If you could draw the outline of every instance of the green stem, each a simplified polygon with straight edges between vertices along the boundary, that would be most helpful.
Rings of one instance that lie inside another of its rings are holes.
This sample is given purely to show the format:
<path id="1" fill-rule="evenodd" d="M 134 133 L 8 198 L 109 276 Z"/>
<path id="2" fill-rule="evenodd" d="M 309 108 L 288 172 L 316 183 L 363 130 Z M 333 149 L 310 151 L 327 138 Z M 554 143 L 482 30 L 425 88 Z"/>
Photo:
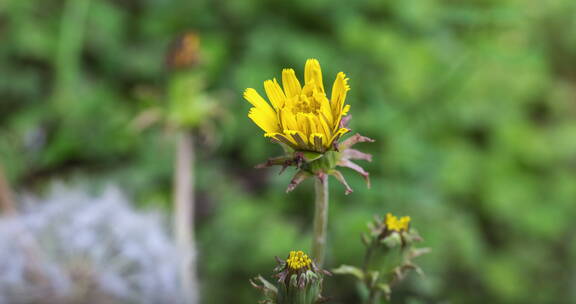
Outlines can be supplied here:
<path id="1" fill-rule="evenodd" d="M 380 304 L 381 292 L 375 289 L 371 289 L 370 292 L 367 304 Z"/>
<path id="2" fill-rule="evenodd" d="M 328 202 L 329 197 L 328 192 L 328 180 L 327 175 L 320 175 L 315 180 L 315 203 L 314 226 L 314 234 L 312 250 L 312 255 L 318 267 L 322 267 L 324 262 L 325 254 L 327 232 L 328 210 L 329 203 Z"/>

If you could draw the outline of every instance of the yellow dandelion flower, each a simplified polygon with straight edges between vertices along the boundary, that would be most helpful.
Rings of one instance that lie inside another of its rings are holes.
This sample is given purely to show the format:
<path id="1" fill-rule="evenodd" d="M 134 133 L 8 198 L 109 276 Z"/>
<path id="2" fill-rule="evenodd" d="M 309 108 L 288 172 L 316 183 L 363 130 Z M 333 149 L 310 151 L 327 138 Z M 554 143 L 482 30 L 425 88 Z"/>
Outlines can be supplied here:
<path id="1" fill-rule="evenodd" d="M 253 88 L 245 89 L 244 98 L 253 105 L 247 116 L 265 132 L 264 136 L 286 145 L 297 151 L 309 151 L 321 153 L 331 149 L 338 139 L 350 130 L 341 126 L 341 118 L 347 114 L 350 106 L 345 104 L 346 93 L 349 89 L 348 80 L 343 72 L 338 73 L 332 87 L 330 101 L 323 85 L 322 74 L 319 62 L 315 59 L 308 59 L 305 64 L 304 87 L 298 80 L 293 69 L 283 69 L 282 74 L 282 88 L 276 79 L 264 81 L 264 88 L 270 104 Z"/>

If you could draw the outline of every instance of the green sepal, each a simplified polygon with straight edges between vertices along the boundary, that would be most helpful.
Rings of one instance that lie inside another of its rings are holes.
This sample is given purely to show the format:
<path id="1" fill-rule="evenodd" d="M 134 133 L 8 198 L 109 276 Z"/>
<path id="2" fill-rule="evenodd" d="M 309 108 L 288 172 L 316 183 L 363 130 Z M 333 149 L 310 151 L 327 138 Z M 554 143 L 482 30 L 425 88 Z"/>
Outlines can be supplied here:
<path id="1" fill-rule="evenodd" d="M 387 237 L 381 240 L 381 243 L 386 245 L 386 246 L 390 248 L 394 248 L 402 245 L 402 238 L 400 234 L 395 232 L 396 233 L 393 233 Z"/>
<path id="2" fill-rule="evenodd" d="M 334 151 L 328 151 L 311 161 L 308 161 L 303 164 L 302 169 L 315 174 L 322 172 L 326 173 L 334 169 L 337 165 L 340 158 L 340 152 Z"/>
<path id="3" fill-rule="evenodd" d="M 302 152 L 303 154 L 304 160 L 307 162 L 311 162 L 323 157 L 323 154 L 321 153 L 309 151 Z"/>
<path id="4" fill-rule="evenodd" d="M 321 297 L 320 292 L 321 294 L 321 279 L 317 274 L 312 271 L 308 270 L 305 275 L 306 277 L 307 282 L 306 283 L 307 287 L 306 296 L 306 302 L 304 303 L 316 303 L 317 300 Z"/>

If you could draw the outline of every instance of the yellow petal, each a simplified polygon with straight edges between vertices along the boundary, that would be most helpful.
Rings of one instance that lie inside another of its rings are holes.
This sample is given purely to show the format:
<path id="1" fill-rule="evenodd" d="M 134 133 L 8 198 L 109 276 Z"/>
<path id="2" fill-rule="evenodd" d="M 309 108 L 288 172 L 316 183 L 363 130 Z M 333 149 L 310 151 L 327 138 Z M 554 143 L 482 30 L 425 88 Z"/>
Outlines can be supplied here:
<path id="1" fill-rule="evenodd" d="M 346 116 L 348 112 L 350 109 L 350 104 L 349 106 L 348 104 L 344 106 L 341 112 L 341 116 Z"/>
<path id="2" fill-rule="evenodd" d="M 340 129 L 340 124 L 342 117 L 344 117 L 348 112 L 350 108 L 350 105 L 345 105 L 341 112 L 341 113 L 337 118 L 335 123 L 334 130 L 335 132 L 339 127 Z"/>
<path id="3" fill-rule="evenodd" d="M 283 108 L 280 112 L 280 121 L 282 125 L 283 129 L 288 130 L 286 129 L 293 130 L 297 130 L 298 128 L 298 124 L 294 115 L 291 108 Z"/>
<path id="4" fill-rule="evenodd" d="M 308 147 L 308 139 L 302 132 L 295 130 L 287 130 L 283 133 L 291 137 L 292 137 L 297 144 L 300 150 L 301 149 L 307 149 Z"/>
<path id="5" fill-rule="evenodd" d="M 272 82 L 272 80 L 266 80 L 264 83 L 265 90 L 269 100 L 270 100 L 273 106 L 277 111 L 284 106 L 286 98 L 286 97 L 280 86 L 277 82 L 275 78 Z"/>
<path id="6" fill-rule="evenodd" d="M 348 80 L 343 72 L 338 73 L 333 85 L 331 96 L 331 101 L 332 111 L 334 118 L 338 118 L 342 111 L 347 91 L 350 89 L 347 83 Z"/>
<path id="7" fill-rule="evenodd" d="M 327 144 L 327 139 L 331 138 L 332 130 L 328 124 L 325 117 L 323 115 L 319 117 L 316 118 L 318 119 L 319 133 L 322 133 L 325 137 L 324 143 Z"/>
<path id="8" fill-rule="evenodd" d="M 296 116 L 296 120 L 298 124 L 298 130 L 302 132 L 307 135 L 311 134 L 312 133 L 310 130 L 309 122 L 306 114 L 302 113 L 297 113 Z M 309 136 L 306 136 L 306 140 L 308 137 Z"/>
<path id="9" fill-rule="evenodd" d="M 311 96 L 315 90 L 314 84 L 312 83 L 306 83 L 303 87 L 301 93 L 299 94 L 306 96 Z"/>
<path id="10" fill-rule="evenodd" d="M 268 133 L 271 133 L 280 131 L 279 125 L 275 115 L 262 110 L 261 108 L 256 108 L 254 107 L 250 109 L 248 116 L 251 120 L 263 130 Z"/>
<path id="11" fill-rule="evenodd" d="M 317 116 L 316 115 L 308 114 L 307 115 L 308 123 L 310 128 L 310 132 L 311 134 L 316 133 L 322 133 L 323 131 Z"/>
<path id="12" fill-rule="evenodd" d="M 297 103 L 299 99 L 300 98 L 296 95 L 291 97 L 286 96 L 286 100 L 285 101 L 284 107 L 288 107 L 293 108 Z"/>
<path id="13" fill-rule="evenodd" d="M 301 87 L 300 83 L 296 77 L 295 73 L 293 69 L 283 69 L 282 76 L 282 82 L 284 90 L 285 93 L 288 98 L 299 95 L 301 91 Z"/>
<path id="14" fill-rule="evenodd" d="M 319 112 L 320 116 L 324 118 L 326 123 L 331 127 L 335 127 L 333 125 L 334 121 L 331 107 L 330 102 L 324 95 L 315 97 L 316 99 L 320 101 L 320 110 Z"/>
<path id="15" fill-rule="evenodd" d="M 305 83 L 307 84 L 313 82 L 322 93 L 324 94 L 324 90 L 322 78 L 321 68 L 319 63 L 318 60 L 314 59 L 309 59 L 306 61 L 305 68 Z"/>
<path id="16" fill-rule="evenodd" d="M 267 133 L 266 132 L 265 137 L 275 138 L 274 139 L 287 145 L 293 148 L 293 149 L 297 149 L 298 147 L 298 145 L 291 137 L 281 133 Z"/>
<path id="17" fill-rule="evenodd" d="M 317 133 L 313 133 L 310 137 L 310 141 L 309 139 L 310 145 L 312 145 L 313 146 L 315 151 L 322 152 L 324 151 L 324 148 L 323 143 L 325 142 L 323 134 Z"/>
<path id="18" fill-rule="evenodd" d="M 329 144 L 328 146 L 332 145 L 333 142 L 337 140 L 344 134 L 350 131 L 349 129 L 344 128 L 340 128 L 332 137 L 329 142 Z"/>
<path id="19" fill-rule="evenodd" d="M 270 106 L 260 95 L 257 91 L 252 88 L 247 88 L 249 89 L 246 89 L 243 95 L 245 99 L 251 103 L 254 107 L 260 110 L 265 113 L 275 117 L 276 115 L 275 111 Z"/>

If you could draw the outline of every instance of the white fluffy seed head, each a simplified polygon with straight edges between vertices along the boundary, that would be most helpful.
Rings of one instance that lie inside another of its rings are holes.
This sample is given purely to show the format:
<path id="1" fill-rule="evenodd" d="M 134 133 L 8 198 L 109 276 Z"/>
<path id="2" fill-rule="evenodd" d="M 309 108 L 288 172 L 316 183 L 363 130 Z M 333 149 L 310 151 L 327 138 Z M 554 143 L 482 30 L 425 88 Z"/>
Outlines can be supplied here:
<path id="1" fill-rule="evenodd" d="M 124 195 L 116 187 L 108 187 L 100 196 L 92 196 L 81 190 L 60 186 L 54 186 L 48 197 L 40 199 L 27 196 L 22 199 L 25 208 L 18 216 L 10 218 L 0 218 L 0 303 L 64 303 L 180 303 L 182 298 L 178 273 L 180 261 L 174 242 L 168 237 L 160 213 L 145 213 L 133 209 Z"/>

